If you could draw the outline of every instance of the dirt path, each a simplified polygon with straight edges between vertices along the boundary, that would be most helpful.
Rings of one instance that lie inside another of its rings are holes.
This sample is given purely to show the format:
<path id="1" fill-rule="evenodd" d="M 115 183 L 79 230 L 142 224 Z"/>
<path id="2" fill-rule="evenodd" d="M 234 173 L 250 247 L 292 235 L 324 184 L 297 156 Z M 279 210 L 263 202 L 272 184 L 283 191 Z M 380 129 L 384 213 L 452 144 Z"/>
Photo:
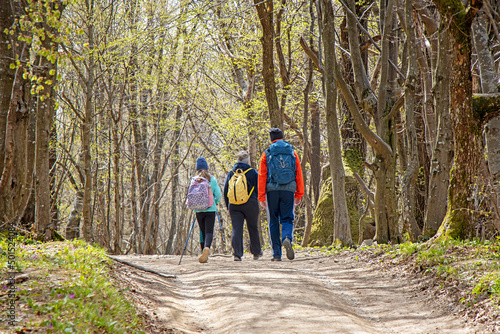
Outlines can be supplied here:
<path id="1" fill-rule="evenodd" d="M 448 333 L 452 334 L 471 333 L 491 333 L 479 327 L 474 327 L 456 314 L 456 305 L 446 305 L 446 301 L 428 295 L 420 291 L 421 287 L 409 278 L 357 260 L 351 256 L 329 257 L 302 252 L 297 253 L 294 261 L 271 262 L 269 253 L 265 252 L 264 257 L 257 261 L 246 255 L 241 262 L 234 262 L 232 256 L 216 255 L 210 257 L 207 264 L 199 264 L 196 257 L 184 256 L 182 264 L 178 266 L 179 256 L 122 256 L 118 258 L 164 273 L 177 275 L 172 280 L 119 264 L 118 277 L 120 282 L 131 287 L 133 298 L 151 318 L 151 332 L 196 333 L 353 333 L 408 333 Z"/>

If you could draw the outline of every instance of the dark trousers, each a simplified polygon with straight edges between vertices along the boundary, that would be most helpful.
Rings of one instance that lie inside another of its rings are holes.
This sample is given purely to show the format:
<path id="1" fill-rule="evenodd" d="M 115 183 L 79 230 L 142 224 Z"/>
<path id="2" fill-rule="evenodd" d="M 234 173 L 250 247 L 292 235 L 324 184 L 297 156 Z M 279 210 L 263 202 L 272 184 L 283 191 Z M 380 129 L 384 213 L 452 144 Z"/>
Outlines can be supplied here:
<path id="1" fill-rule="evenodd" d="M 198 222 L 201 233 L 202 239 L 200 237 L 200 243 L 201 245 L 203 239 L 203 244 L 202 248 L 209 247 L 210 249 L 213 238 L 215 220 L 216 212 L 196 212 L 196 218 Z"/>
<path id="2" fill-rule="evenodd" d="M 293 242 L 294 204 L 294 192 L 281 190 L 271 191 L 266 193 L 268 207 L 269 223 L 269 230 L 273 252 L 273 257 L 277 258 L 281 258 L 282 252 L 282 241 L 287 237 Z M 280 223 L 281 225 L 281 237 L 280 234 Z"/>
<path id="3" fill-rule="evenodd" d="M 258 228 L 259 216 L 259 205 L 256 198 L 250 198 L 246 203 L 239 205 L 229 204 L 229 211 L 231 219 L 232 231 L 231 241 L 233 249 L 233 255 L 241 258 L 244 252 L 243 241 L 243 231 L 244 221 L 246 220 L 250 241 L 250 252 L 255 255 L 259 255 L 261 252 L 261 247 Z"/>

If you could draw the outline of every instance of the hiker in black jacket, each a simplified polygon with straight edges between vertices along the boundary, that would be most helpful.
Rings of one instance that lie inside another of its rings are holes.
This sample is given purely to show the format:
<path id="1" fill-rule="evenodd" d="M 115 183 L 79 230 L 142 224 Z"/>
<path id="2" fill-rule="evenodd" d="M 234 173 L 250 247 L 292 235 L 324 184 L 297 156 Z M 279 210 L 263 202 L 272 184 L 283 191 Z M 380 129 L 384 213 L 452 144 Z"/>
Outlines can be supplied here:
<path id="1" fill-rule="evenodd" d="M 254 260 L 258 259 L 263 255 L 261 247 L 258 228 L 259 216 L 259 206 L 257 198 L 258 192 L 258 172 L 250 166 L 250 160 L 247 151 L 242 151 L 237 154 L 237 162 L 227 176 L 226 179 L 223 192 L 225 204 L 230 214 L 232 226 L 232 232 L 231 241 L 233 249 L 234 261 L 241 261 L 243 254 L 243 228 L 244 222 L 246 219 L 250 242 L 250 251 L 253 255 Z M 235 186 L 236 177 L 243 174 L 246 181 L 245 190 L 243 196 L 239 195 L 238 199 L 236 193 L 243 191 L 243 185 Z"/>

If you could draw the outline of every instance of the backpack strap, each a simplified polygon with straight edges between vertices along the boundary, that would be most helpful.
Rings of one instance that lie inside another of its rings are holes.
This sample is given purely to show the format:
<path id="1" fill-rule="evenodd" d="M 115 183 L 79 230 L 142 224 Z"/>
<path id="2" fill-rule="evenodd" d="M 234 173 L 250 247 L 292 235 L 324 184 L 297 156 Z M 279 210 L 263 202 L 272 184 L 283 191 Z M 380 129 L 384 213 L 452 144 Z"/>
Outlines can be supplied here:
<path id="1" fill-rule="evenodd" d="M 239 168 L 234 171 L 233 170 L 233 175 L 239 174 L 243 174 L 244 175 L 249 171 L 253 169 L 251 166 L 250 168 L 244 171 L 240 168 Z"/>

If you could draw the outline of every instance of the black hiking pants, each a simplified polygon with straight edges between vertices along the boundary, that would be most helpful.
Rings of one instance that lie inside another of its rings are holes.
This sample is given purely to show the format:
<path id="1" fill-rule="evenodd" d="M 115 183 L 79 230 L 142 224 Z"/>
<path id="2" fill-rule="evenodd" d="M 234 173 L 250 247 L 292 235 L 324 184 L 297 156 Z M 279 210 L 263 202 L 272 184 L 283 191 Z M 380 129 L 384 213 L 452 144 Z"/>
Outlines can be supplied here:
<path id="1" fill-rule="evenodd" d="M 213 240 L 213 236 L 215 220 L 216 213 L 212 211 L 213 212 L 196 212 L 196 218 L 198 222 L 201 233 L 202 238 L 200 238 L 200 245 L 203 241 L 202 249 L 206 247 L 210 248 Z"/>
<path id="2" fill-rule="evenodd" d="M 250 241 L 250 252 L 254 255 L 259 255 L 261 252 L 261 247 L 258 228 L 259 214 L 259 207 L 258 200 L 252 196 L 246 203 L 239 205 L 229 204 L 229 211 L 231 219 L 232 231 L 231 241 L 233 249 L 233 255 L 241 258 L 244 252 L 243 237 L 243 228 L 245 220 L 246 220 Z"/>

